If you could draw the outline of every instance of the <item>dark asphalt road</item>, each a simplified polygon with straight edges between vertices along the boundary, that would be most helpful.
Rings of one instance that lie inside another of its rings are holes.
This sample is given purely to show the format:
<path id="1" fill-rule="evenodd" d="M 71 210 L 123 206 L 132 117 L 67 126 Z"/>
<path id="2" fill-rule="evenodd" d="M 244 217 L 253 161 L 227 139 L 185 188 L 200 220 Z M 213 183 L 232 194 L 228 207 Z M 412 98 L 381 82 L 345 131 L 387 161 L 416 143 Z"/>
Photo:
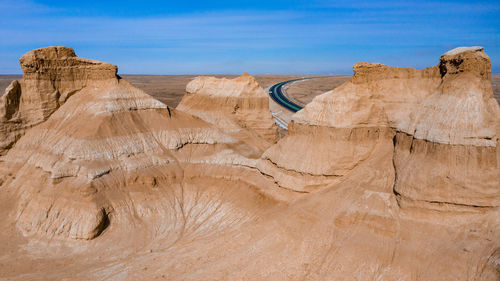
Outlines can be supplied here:
<path id="1" fill-rule="evenodd" d="M 270 87 L 269 92 L 270 97 L 277 103 L 288 110 L 295 113 L 296 112 L 302 109 L 303 107 L 291 101 L 283 94 L 282 87 L 287 84 L 293 82 L 302 80 L 306 80 L 322 78 L 335 77 L 333 76 L 321 76 L 317 77 L 309 77 L 290 80 L 284 81 L 276 84 Z"/>
<path id="2" fill-rule="evenodd" d="M 290 111 L 295 112 L 299 111 L 302 107 L 294 103 L 287 98 L 285 96 L 282 91 L 282 87 L 287 84 L 295 81 L 311 79 L 312 78 L 299 78 L 301 79 L 296 79 L 284 81 L 276 84 L 270 87 L 269 92 L 270 97 L 277 103 L 283 107 Z"/>

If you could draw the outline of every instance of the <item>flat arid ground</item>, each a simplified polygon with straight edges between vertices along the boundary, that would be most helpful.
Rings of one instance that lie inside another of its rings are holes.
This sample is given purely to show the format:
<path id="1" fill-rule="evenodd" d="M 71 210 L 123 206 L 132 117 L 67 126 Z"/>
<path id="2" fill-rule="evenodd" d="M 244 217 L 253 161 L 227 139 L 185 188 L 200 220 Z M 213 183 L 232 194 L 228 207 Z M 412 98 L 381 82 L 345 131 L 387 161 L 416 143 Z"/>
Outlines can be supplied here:
<path id="1" fill-rule="evenodd" d="M 318 79 L 304 80 L 293 82 L 284 87 L 289 97 L 291 97 L 301 105 L 304 105 L 310 103 L 314 97 L 320 94 L 324 93 L 333 89 L 339 86 L 345 82 L 350 79 L 351 75 L 337 75 L 333 77 L 323 77 Z"/>
<path id="2" fill-rule="evenodd" d="M 494 91 L 494 96 L 496 100 L 500 103 L 500 74 L 492 74 L 492 84 Z"/>
<path id="3" fill-rule="evenodd" d="M 187 83 L 197 77 L 206 75 L 120 75 L 137 87 L 164 103 L 173 107 L 177 106 L 185 93 Z M 292 84 L 287 89 L 287 93 L 296 100 L 304 104 L 309 103 L 316 96 L 333 89 L 339 86 L 351 77 L 348 75 L 339 75 L 339 76 L 317 79 L 307 80 Z M 318 77 L 314 75 L 254 75 L 261 86 L 265 88 L 282 81 L 311 76 Z M 0 88 L 2 94 L 11 81 L 17 79 L 21 79 L 23 75 L 0 75 Z M 500 74 L 492 74 L 492 84 L 496 100 L 500 103 Z M 232 78 L 238 77 L 236 75 L 216 75 L 206 74 L 209 76 Z"/>
<path id="4" fill-rule="evenodd" d="M 209 74 L 207 75 L 120 75 L 139 88 L 166 104 L 171 106 L 176 107 L 179 103 L 186 90 L 186 86 L 190 81 L 199 76 L 214 76 L 218 78 L 225 78 L 232 79 L 237 77 L 238 75 Z M 282 81 L 303 77 L 306 77 L 303 75 L 256 75 L 255 77 L 261 86 L 265 88 Z"/>

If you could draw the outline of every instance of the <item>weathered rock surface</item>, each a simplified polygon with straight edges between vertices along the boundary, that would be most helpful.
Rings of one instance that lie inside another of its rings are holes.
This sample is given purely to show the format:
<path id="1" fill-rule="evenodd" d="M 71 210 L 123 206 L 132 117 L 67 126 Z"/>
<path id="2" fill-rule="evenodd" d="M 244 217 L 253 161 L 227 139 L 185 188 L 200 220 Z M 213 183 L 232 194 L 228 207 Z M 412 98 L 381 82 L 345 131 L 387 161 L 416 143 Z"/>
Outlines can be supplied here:
<path id="1" fill-rule="evenodd" d="M 94 60 L 90 60 L 77 57 L 73 49 L 65 47 L 49 47 L 31 51 L 21 57 L 20 62 L 24 75 L 20 81 L 13 81 L 0 99 L 0 154 L 4 154 L 24 133 L 26 129 L 36 125 L 44 121 L 71 96 L 90 84 L 111 79 L 116 79 L 117 67 L 113 65 Z"/>
<path id="2" fill-rule="evenodd" d="M 67 48 L 45 48 L 28 53 L 20 59 L 26 72 L 24 79 L 35 85 L 42 83 L 56 83 L 55 91 L 65 93 L 73 92 L 72 97 L 62 104 L 57 101 L 46 104 L 40 101 L 53 98 L 46 86 L 28 93 L 36 93 L 40 98 L 38 106 L 30 111 L 24 111 L 21 103 L 19 114 L 40 123 L 27 131 L 2 159 L 2 174 L 12 174 L 12 178 L 4 183 L 10 190 L 15 190 L 18 203 L 15 217 L 19 228 L 26 234 L 36 233 L 80 239 L 91 239 L 99 235 L 110 222 L 109 213 L 115 213 L 117 217 L 145 216 L 141 202 L 130 198 L 134 194 L 149 194 L 152 188 L 167 189 L 177 193 L 183 179 L 183 162 L 220 165 L 229 164 L 251 166 L 255 161 L 234 151 L 240 149 L 248 156 L 247 151 L 251 149 L 202 120 L 164 105 L 115 75 L 106 79 L 102 79 L 106 73 L 92 61 L 74 57 L 74 52 Z M 40 68 L 34 63 L 26 64 L 31 58 L 40 58 L 42 66 L 47 59 L 57 58 L 56 69 L 51 79 L 45 80 L 45 68 Z M 161 198 L 161 192 L 154 192 L 148 207 L 161 209 L 157 204 L 172 198 Z M 19 84 L 15 81 L 5 100 L 9 110 Z M 92 62 L 89 67 L 81 69 L 81 62 Z M 180 206 L 169 204 L 174 209 Z"/>
<path id="3" fill-rule="evenodd" d="M 438 66 L 431 67 L 421 70 L 409 68 L 389 67 L 385 65 L 377 63 L 366 63 L 364 62 L 353 65 L 354 75 L 350 81 L 333 90 L 336 93 L 353 93 L 366 96 L 375 102 L 381 105 L 387 115 L 390 127 L 398 127 L 401 123 L 406 121 L 410 112 L 412 112 L 413 108 L 436 90 L 441 81 Z"/>
<path id="4" fill-rule="evenodd" d="M 317 190 L 328 184 L 337 182 L 362 161 L 368 158 L 378 144 L 392 145 L 393 130 L 407 121 L 413 108 L 433 92 L 440 84 L 439 66 L 431 67 L 423 70 L 390 67 L 377 63 L 363 63 L 353 65 L 354 75 L 350 80 L 333 90 L 318 96 L 302 110 L 296 113 L 292 118 L 292 124 L 289 124 L 289 132 L 287 136 L 265 152 L 258 166 L 262 172 L 273 177 L 282 187 L 301 192 L 308 192 Z M 297 147 L 313 147 L 305 151 L 295 148 Z"/>
<path id="5" fill-rule="evenodd" d="M 405 69 L 365 63 L 355 64 L 355 76 L 349 82 L 316 98 L 294 116 L 287 136 L 270 146 L 271 130 L 252 121 L 268 122 L 269 112 L 258 97 L 259 88 L 245 75 L 240 81 L 199 78 L 190 84 L 182 110 L 173 109 L 155 100 L 116 75 L 108 79 L 93 79 L 52 110 L 50 115 L 23 131 L 11 148 L 0 158 L 0 241 L 0 278 L 16 280 L 337 280 L 498 280 L 500 252 L 499 163 L 498 140 L 500 123 L 498 103 L 492 102 L 488 57 L 477 47 L 451 51 L 442 56 L 438 66 L 422 70 Z M 21 111 L 22 81 L 11 85 L 3 98 L 3 116 L 10 120 Z M 50 49 L 38 49 L 38 56 L 48 56 Z M 38 104 L 43 112 L 48 104 Z M 40 100 L 48 100 L 49 91 Z"/>
<path id="6" fill-rule="evenodd" d="M 214 125 L 230 135 L 264 149 L 276 142 L 279 136 L 277 127 L 270 113 L 268 96 L 258 83 L 255 78 L 246 73 L 241 76 L 234 79 L 219 78 L 211 77 L 199 77 L 190 82 L 186 88 L 186 94 L 176 108 L 180 110 L 186 111 Z"/>
<path id="7" fill-rule="evenodd" d="M 306 224 L 310 233 L 327 233 L 333 238 L 322 247 L 331 247 L 317 264 L 322 264 L 309 271 L 306 279 L 333 280 L 348 278 L 361 279 L 404 280 L 461 279 L 496 280 L 500 274 L 497 264 L 499 239 L 489 234 L 499 233 L 498 203 L 500 199 L 499 140 L 500 114 L 498 105 L 493 98 L 489 75 L 490 61 L 480 47 L 453 50 L 441 56 L 439 65 L 422 70 L 393 68 L 378 64 L 359 63 L 354 66 L 355 75 L 349 82 L 316 98 L 302 110 L 295 114 L 289 128 L 289 134 L 265 152 L 257 167 L 284 188 L 307 194 L 296 206 L 297 213 L 284 215 L 318 223 Z M 330 224 L 324 216 L 328 216 L 336 223 Z M 462 259 L 464 251 L 470 260 Z M 425 270 L 416 269 L 425 263 Z M 308 147 L 307 151 L 300 150 L 299 147 Z M 464 268 L 478 268 L 465 272 Z M 317 240 L 325 239 L 318 234 Z M 302 261 L 310 262 L 313 258 Z"/>
<path id="8" fill-rule="evenodd" d="M 500 205 L 500 155 L 499 140 L 500 108 L 494 98 L 490 80 L 490 59 L 479 46 L 470 48 L 458 48 L 445 53 L 440 59 L 439 69 L 442 80 L 438 88 L 417 106 L 410 115 L 409 122 L 400 127 L 397 135 L 395 160 L 397 175 L 394 191 L 400 196 L 401 202 L 438 207 L 496 207 Z"/>
<path id="9" fill-rule="evenodd" d="M 270 175 L 283 187 L 302 192 L 314 191 L 326 183 L 336 182 L 372 153 L 379 141 L 392 142 L 393 135 L 398 133 L 394 140 L 398 153 L 395 158 L 398 173 L 395 191 L 401 195 L 416 189 L 414 196 L 420 200 L 460 204 L 496 206 L 499 194 L 500 174 L 497 155 L 499 108 L 492 95 L 489 70 L 490 64 L 488 56 L 478 47 L 449 51 L 441 57 L 439 65 L 422 70 L 388 67 L 380 64 L 359 63 L 354 66 L 355 73 L 352 79 L 341 86 L 316 98 L 302 110 L 294 114 L 288 136 L 266 151 L 258 166 L 263 173 Z M 313 147 L 305 152 L 295 147 Z M 468 203 L 460 196 L 469 196 L 472 201 Z M 450 194 L 453 200 L 445 200 L 445 194 Z M 411 150 L 414 160 L 407 160 Z M 424 195 L 432 193 L 436 196 Z"/>
<path id="10" fill-rule="evenodd" d="M 392 131 L 389 127 L 386 115 L 380 106 L 372 101 L 366 96 L 343 92 L 339 93 L 328 92 L 317 97 L 302 110 L 295 114 L 292 121 L 289 125 L 288 135 L 266 151 L 263 155 L 263 159 L 259 162 L 258 167 L 262 172 L 273 177 L 282 187 L 300 192 L 311 192 L 330 184 L 339 181 L 341 177 L 347 174 L 361 162 L 367 159 L 378 145 L 387 145 L 392 146 Z"/>

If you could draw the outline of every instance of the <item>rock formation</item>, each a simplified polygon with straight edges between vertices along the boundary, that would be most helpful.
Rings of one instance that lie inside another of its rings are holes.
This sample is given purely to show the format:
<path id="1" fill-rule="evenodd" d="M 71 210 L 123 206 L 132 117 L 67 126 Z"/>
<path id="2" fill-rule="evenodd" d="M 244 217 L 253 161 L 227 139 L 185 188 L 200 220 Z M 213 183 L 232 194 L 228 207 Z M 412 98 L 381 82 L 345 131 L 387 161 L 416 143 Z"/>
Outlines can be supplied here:
<path id="1" fill-rule="evenodd" d="M 396 163 L 405 163 L 396 167 L 402 169 L 398 175 L 396 191 L 405 186 L 442 186 L 453 185 L 438 192 L 444 194 L 454 194 L 451 190 L 468 185 L 478 187 L 484 185 L 483 196 L 493 200 L 498 197 L 496 186 L 499 182 L 496 145 L 498 138 L 497 128 L 499 121 L 498 105 L 493 98 L 489 74 L 490 64 L 489 59 L 479 46 L 449 51 L 441 57 L 439 65 L 422 70 L 406 68 L 394 68 L 372 63 L 358 63 L 353 68 L 355 73 L 351 80 L 331 91 L 317 97 L 302 110 L 295 114 L 287 136 L 265 152 L 258 168 L 264 173 L 273 176 L 283 187 L 305 192 L 315 190 L 327 183 L 335 182 L 372 153 L 379 140 L 385 139 L 386 144 L 397 133 L 395 143 L 407 146 L 416 138 L 421 142 L 434 143 L 435 149 L 419 147 L 428 151 L 423 159 L 414 155 L 419 162 L 399 161 L 403 154 L 402 149 L 395 159 Z M 446 184 L 441 182 L 420 184 L 429 180 L 429 175 L 435 175 L 435 179 L 448 179 Z M 304 152 L 292 147 L 308 145 L 314 148 Z M 465 149 L 466 146 L 482 147 L 479 153 Z M 403 170 L 411 177 L 403 184 Z M 403 135 L 414 136 L 404 141 Z M 464 175 L 463 170 L 472 171 L 469 175 Z M 438 157 L 435 148 L 444 154 Z M 429 197 L 428 201 L 441 201 Z M 414 172 L 420 169 L 425 169 L 419 173 Z M 427 190 L 432 193 L 438 190 Z M 443 152 L 450 149 L 454 151 Z"/>
<path id="2" fill-rule="evenodd" d="M 220 128 L 225 132 L 238 138 L 244 141 L 249 142 L 264 149 L 278 140 L 278 131 L 270 112 L 268 96 L 253 76 L 244 73 L 242 76 L 232 79 L 209 77 L 199 77 L 190 82 L 186 88 L 186 94 L 176 108 L 188 112 Z"/>
<path id="3" fill-rule="evenodd" d="M 63 47 L 49 47 L 30 51 L 20 58 L 20 64 L 25 76 L 19 81 L 13 81 L 0 100 L 0 154 L 4 154 L 24 133 L 26 129 L 36 125 L 44 121 L 71 96 L 90 84 L 108 80 L 116 79 L 117 67 L 107 63 L 76 57 L 75 53 L 71 48 Z"/>
<path id="4" fill-rule="evenodd" d="M 33 51 L 23 56 L 21 62 L 26 73 L 20 85 L 29 85 L 26 91 L 18 90 L 19 82 L 13 82 L 5 101 L 7 112 L 4 116 L 20 118 L 23 130 L 30 126 L 34 126 L 25 133 L 2 159 L 2 175 L 13 175 L 3 180 L 10 190 L 15 190 L 18 203 L 15 217 L 19 228 L 25 233 L 37 233 L 81 239 L 91 239 L 100 234 L 109 223 L 109 214 L 113 212 L 119 217 L 146 216 L 140 202 L 131 198 L 135 194 L 149 195 L 148 209 L 172 198 L 161 198 L 162 192 L 153 190 L 167 189 L 175 193 L 183 178 L 182 163 L 188 161 L 191 166 L 197 162 L 219 164 L 250 165 L 253 160 L 234 152 L 235 149 L 252 150 L 204 121 L 185 113 L 172 109 L 144 93 L 116 75 L 116 67 L 103 63 L 77 58 L 71 48 L 51 47 Z M 17 95 L 19 103 L 12 102 L 12 97 Z M 12 124 L 9 118 L 5 126 Z M 170 204 L 171 208 L 177 208 L 176 204 Z M 47 90 L 52 85 L 54 92 Z M 130 210 L 130 204 L 134 205 L 135 209 Z"/>
<path id="5" fill-rule="evenodd" d="M 496 207 L 500 205 L 500 154 L 499 139 L 500 109 L 494 98 L 490 80 L 490 60 L 480 47 L 454 49 L 441 56 L 439 65 L 441 81 L 437 89 L 417 106 L 410 115 L 409 122 L 399 127 L 396 139 L 396 147 L 395 164 L 397 171 L 395 190 L 401 201 L 419 205 L 423 203 L 430 207 Z"/>
<path id="6" fill-rule="evenodd" d="M 347 174 L 361 162 L 369 157 L 377 145 L 392 146 L 392 133 L 385 113 L 380 106 L 372 101 L 365 95 L 354 95 L 350 92 L 338 92 L 333 93 L 326 93 L 317 97 L 302 110 L 295 114 L 292 121 L 289 125 L 288 135 L 266 151 L 263 155 L 263 159 L 259 162 L 258 167 L 262 172 L 273 177 L 282 187 L 300 192 L 310 192 L 339 181 L 341 177 Z M 297 149 L 297 147 L 308 147 L 308 149 Z"/>
<path id="7" fill-rule="evenodd" d="M 338 181 L 362 161 L 368 158 L 378 144 L 391 145 L 393 129 L 408 120 L 411 110 L 435 90 L 440 83 L 439 66 L 420 70 L 405 68 L 390 67 L 377 63 L 358 63 L 353 66 L 354 74 L 350 80 L 337 88 L 314 98 L 305 108 L 293 115 L 287 136 L 265 152 L 258 166 L 262 172 L 273 177 L 282 187 L 300 192 L 311 192 Z M 315 147 L 305 151 L 292 148 L 292 147 Z"/>
<path id="8" fill-rule="evenodd" d="M 0 241 L 0 278 L 16 280 L 157 280 L 500 280 L 500 179 L 499 162 L 500 109 L 492 96 L 489 59 L 480 47 L 460 48 L 444 54 L 437 66 L 421 70 L 364 63 L 354 65 L 355 76 L 343 85 L 317 97 L 294 116 L 287 135 L 273 145 L 275 129 L 260 88 L 249 75 L 230 80 L 200 77 L 188 85 L 188 93 L 176 110 L 155 100 L 116 75 L 116 67 L 96 62 L 86 68 L 85 79 L 65 78 L 67 73 L 79 73 L 86 60 L 75 57 L 72 49 L 58 47 L 35 50 L 22 57 L 34 57 L 32 65 L 45 65 L 47 57 L 58 57 L 52 65 L 60 66 L 50 76 L 59 95 L 46 90 L 45 68 L 38 68 L 18 82 L 13 82 L 2 99 L 2 127 L 12 142 L 4 147 L 0 162 Z M 44 85 L 40 90 L 26 91 L 23 85 L 28 77 L 39 77 L 31 85 Z M 98 75 L 103 68 L 114 69 L 113 76 Z"/>
<path id="9" fill-rule="evenodd" d="M 307 213 L 286 214 L 317 222 L 317 228 L 308 224 L 309 233 L 329 233 L 334 239 L 328 243 L 335 254 L 325 250 L 321 263 L 329 266 L 313 267 L 311 279 L 342 279 L 347 277 L 358 279 L 407 280 L 462 279 L 495 280 L 499 278 L 498 257 L 499 234 L 498 205 L 500 198 L 500 170 L 499 143 L 500 109 L 492 95 L 489 58 L 480 47 L 454 49 L 444 54 L 437 66 L 421 70 L 388 67 L 380 64 L 359 63 L 354 66 L 355 73 L 350 81 L 331 91 L 319 96 L 292 117 L 288 135 L 266 151 L 257 167 L 265 174 L 270 176 L 283 188 L 305 194 L 296 208 Z M 425 263 L 425 270 L 419 270 L 406 264 Z M 466 251 L 469 261 L 459 258 Z M 365 233 L 357 231 L 355 226 L 364 228 Z M 308 147 L 307 151 L 296 149 L 300 147 Z M 463 268 L 478 268 L 467 272 Z M 381 267 L 380 271 L 368 269 Z M 451 274 L 450 267 L 457 271 Z"/>

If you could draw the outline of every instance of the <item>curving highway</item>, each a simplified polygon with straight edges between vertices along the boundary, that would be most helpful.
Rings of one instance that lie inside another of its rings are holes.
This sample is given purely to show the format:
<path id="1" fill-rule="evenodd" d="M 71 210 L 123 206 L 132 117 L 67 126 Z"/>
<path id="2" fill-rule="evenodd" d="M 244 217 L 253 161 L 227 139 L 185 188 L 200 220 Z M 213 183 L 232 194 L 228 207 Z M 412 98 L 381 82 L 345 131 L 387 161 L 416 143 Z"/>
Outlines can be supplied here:
<path id="1" fill-rule="evenodd" d="M 291 112 L 294 113 L 302 109 L 303 107 L 290 99 L 287 95 L 283 88 L 286 84 L 298 81 L 305 80 L 322 78 L 335 77 L 333 76 L 320 76 L 318 77 L 308 77 L 289 80 L 278 83 L 274 85 L 269 88 L 269 94 L 273 101 L 275 101 L 277 104 Z M 279 114 L 283 111 L 277 112 L 271 112 L 274 118 L 277 125 L 283 129 L 288 130 L 288 122 L 285 120 L 288 118 L 284 118 Z"/>
<path id="2" fill-rule="evenodd" d="M 278 104 L 288 110 L 294 112 L 296 112 L 303 108 L 303 107 L 291 101 L 283 94 L 282 89 L 283 86 L 289 83 L 301 80 L 306 80 L 311 79 L 313 78 L 298 78 L 300 79 L 296 79 L 284 81 L 276 84 L 270 87 L 269 92 L 270 97 Z"/>
<path id="3" fill-rule="evenodd" d="M 292 101 L 288 98 L 286 94 L 283 93 L 283 91 L 282 87 L 287 84 L 290 83 L 298 81 L 305 80 L 324 78 L 334 77 L 336 76 L 319 76 L 317 77 L 308 77 L 289 80 L 278 83 L 270 87 L 269 92 L 270 97 L 277 103 L 281 106 L 290 111 L 295 113 L 303 108 L 303 106 L 297 104 Z"/>

